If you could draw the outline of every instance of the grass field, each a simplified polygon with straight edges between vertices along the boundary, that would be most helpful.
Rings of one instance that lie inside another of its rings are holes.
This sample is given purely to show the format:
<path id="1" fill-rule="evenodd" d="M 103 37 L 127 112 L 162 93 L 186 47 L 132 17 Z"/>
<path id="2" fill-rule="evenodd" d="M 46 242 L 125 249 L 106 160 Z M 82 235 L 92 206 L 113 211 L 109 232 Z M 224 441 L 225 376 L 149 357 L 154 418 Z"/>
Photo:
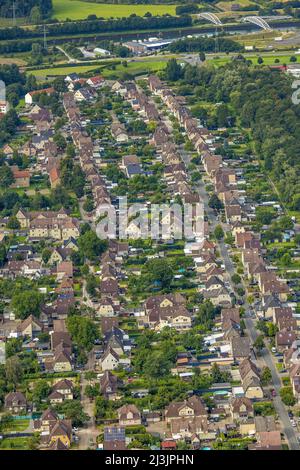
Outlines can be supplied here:
<path id="1" fill-rule="evenodd" d="M 30 438 L 26 437 L 24 438 L 20 437 L 17 437 L 13 438 L 7 438 L 3 439 L 0 443 L 0 449 L 7 450 L 28 450 L 28 447 Z"/>
<path id="2" fill-rule="evenodd" d="M 253 54 L 244 54 L 244 57 L 252 61 L 253 65 L 275 65 L 291 64 L 290 57 L 295 54 L 292 53 L 288 55 L 279 55 L 274 54 L 270 55 L 271 54 L 267 55 L 263 54 L 251 55 Z M 230 61 L 232 57 L 216 57 L 211 59 L 211 62 L 218 67 L 224 65 Z M 263 63 L 261 64 L 257 63 L 258 57 L 263 57 Z M 296 54 L 297 62 L 298 64 L 300 61 L 300 56 Z M 279 63 L 275 63 L 275 59 L 279 59 Z"/>
<path id="3" fill-rule="evenodd" d="M 152 61 L 148 61 L 140 61 L 129 63 L 126 68 L 122 65 L 117 65 L 115 70 L 111 70 L 105 69 L 102 75 L 107 78 L 113 77 L 117 75 L 122 75 L 122 73 L 128 73 L 133 75 L 145 73 L 150 72 L 156 72 L 165 68 L 167 62 L 158 60 Z"/>
<path id="4" fill-rule="evenodd" d="M 30 423 L 30 420 L 28 419 L 15 419 L 11 422 L 10 422 L 8 426 L 5 430 L 5 432 L 20 432 L 25 431 L 28 427 Z"/>
<path id="5" fill-rule="evenodd" d="M 145 13 L 149 12 L 154 15 L 175 14 L 176 5 L 120 5 L 112 4 L 90 3 L 77 0 L 53 0 L 53 17 L 59 20 L 64 20 L 68 18 L 74 20 L 84 19 L 89 15 L 94 14 L 100 17 L 108 18 L 113 17 L 127 17 L 134 13 L 140 16 L 144 16 Z"/>
<path id="6" fill-rule="evenodd" d="M 73 73 L 77 73 L 79 74 L 88 72 L 94 70 L 99 69 L 99 65 L 86 65 L 74 67 L 66 66 L 53 68 L 49 68 L 40 70 L 34 70 L 28 71 L 28 75 L 29 74 L 35 75 L 38 78 L 43 78 L 57 76 L 67 75 L 73 72 Z"/>
<path id="7" fill-rule="evenodd" d="M 56 76 L 63 76 L 73 72 L 74 73 L 83 74 L 95 70 L 100 69 L 103 76 L 107 78 L 119 76 L 126 72 L 134 75 L 144 73 L 158 71 L 163 69 L 166 65 L 166 61 L 152 60 L 144 61 L 128 62 L 127 68 L 122 65 L 116 65 L 115 69 L 113 70 L 105 66 L 97 64 L 93 65 L 79 65 L 75 67 L 65 66 L 52 68 L 48 68 L 40 70 L 34 70 L 28 71 L 28 74 L 32 74 L 38 78 L 43 79 L 47 77 L 52 78 Z"/>
<path id="8" fill-rule="evenodd" d="M 233 36 L 230 35 L 226 38 L 232 39 L 240 43 L 245 46 L 254 46 L 259 49 L 264 49 L 266 50 L 268 46 L 272 46 L 278 50 L 282 48 L 287 47 L 279 41 L 275 41 L 275 37 L 282 37 L 282 39 L 291 39 L 294 33 L 290 32 L 274 31 L 260 31 L 255 33 L 247 34 L 236 34 Z"/>
<path id="9" fill-rule="evenodd" d="M 3 65 L 8 65 L 15 64 L 19 66 L 23 66 L 26 65 L 26 61 L 24 61 L 24 60 L 12 57 L 13 58 L 8 58 L 0 57 L 0 64 Z"/>

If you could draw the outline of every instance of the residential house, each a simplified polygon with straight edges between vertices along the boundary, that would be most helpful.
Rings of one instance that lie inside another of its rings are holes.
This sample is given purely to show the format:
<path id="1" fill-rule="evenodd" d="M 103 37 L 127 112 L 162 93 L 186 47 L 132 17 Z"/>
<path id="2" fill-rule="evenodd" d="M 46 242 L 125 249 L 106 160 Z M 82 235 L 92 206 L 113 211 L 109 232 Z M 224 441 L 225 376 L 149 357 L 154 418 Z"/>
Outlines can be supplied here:
<path id="1" fill-rule="evenodd" d="M 105 370 L 104 374 L 103 375 L 100 379 L 100 390 L 103 395 L 106 399 L 113 400 L 117 399 L 118 397 L 118 390 L 123 384 L 122 380 L 119 379 L 116 375 L 112 374 L 109 370 Z"/>
<path id="2" fill-rule="evenodd" d="M 23 413 L 27 411 L 28 404 L 26 398 L 22 392 L 11 392 L 5 396 L 4 405 L 5 410 L 13 414 L 19 414 Z"/>
<path id="3" fill-rule="evenodd" d="M 40 90 L 35 90 L 28 92 L 25 96 L 25 103 L 27 106 L 31 106 L 32 105 L 34 101 L 34 97 L 40 94 L 45 94 L 49 96 L 55 92 L 54 88 L 50 87 L 49 88 L 39 89 Z"/>
<path id="4" fill-rule="evenodd" d="M 118 143 L 128 142 L 129 139 L 124 125 L 118 122 L 116 122 L 111 125 L 111 131 L 112 135 Z"/>
<path id="5" fill-rule="evenodd" d="M 108 347 L 103 354 L 100 360 L 100 364 L 103 371 L 109 371 L 114 370 L 118 368 L 120 364 L 120 358 L 119 356 L 112 348 Z"/>
<path id="6" fill-rule="evenodd" d="M 43 324 L 35 317 L 32 315 L 30 315 L 23 321 L 17 326 L 17 331 L 18 335 L 23 336 L 27 336 L 31 338 L 31 339 L 37 336 L 41 333 L 43 332 L 44 328 Z"/>
<path id="7" fill-rule="evenodd" d="M 233 419 L 238 421 L 243 420 L 254 417 L 254 410 L 252 402 L 249 398 L 245 397 L 240 397 L 238 398 L 234 398 L 230 403 L 230 408 L 231 414 Z"/>
<path id="8" fill-rule="evenodd" d="M 104 433 L 103 450 L 109 451 L 113 451 L 126 450 L 126 442 L 125 429 L 124 427 L 116 426 L 105 426 L 104 429 Z"/>
<path id="9" fill-rule="evenodd" d="M 117 409 L 118 417 L 120 426 L 127 426 L 140 425 L 141 423 L 141 414 L 137 407 L 135 405 L 131 404 L 127 404 Z"/>
<path id="10" fill-rule="evenodd" d="M 97 89 L 102 87 L 105 83 L 105 79 L 101 76 L 97 75 L 99 76 L 90 77 L 87 81 L 86 83 L 91 87 Z"/>
<path id="11" fill-rule="evenodd" d="M 30 171 L 28 170 L 19 170 L 19 168 L 15 166 L 12 166 L 11 168 L 14 180 L 12 184 L 11 183 L 10 188 L 28 188 L 30 185 Z"/>
<path id="12" fill-rule="evenodd" d="M 282 351 L 291 347 L 293 343 L 297 338 L 296 332 L 285 329 L 276 333 L 275 339 L 275 343 L 278 350 Z"/>
<path id="13" fill-rule="evenodd" d="M 231 339 L 231 349 L 232 355 L 234 359 L 235 360 L 239 362 L 244 360 L 245 358 L 249 358 L 251 353 L 251 343 L 249 337 L 245 336 L 244 337 L 236 336 Z"/>
<path id="14" fill-rule="evenodd" d="M 207 411 L 203 402 L 199 397 L 195 395 L 182 402 L 173 402 L 168 405 L 165 411 L 165 419 L 168 424 L 171 423 L 172 420 L 184 417 L 188 417 L 189 418 L 194 417 L 207 418 Z"/>
<path id="15" fill-rule="evenodd" d="M 239 365 L 239 370 L 245 395 L 245 397 L 252 399 L 255 398 L 263 398 L 264 394 L 260 381 L 260 373 L 258 369 L 254 363 L 250 359 L 246 358 Z"/>
<path id="16" fill-rule="evenodd" d="M 52 392 L 48 397 L 51 404 L 54 404 L 61 403 L 65 400 L 73 400 L 73 396 L 74 385 L 72 381 L 67 379 L 62 379 L 55 383 L 53 387 L 52 388 Z"/>

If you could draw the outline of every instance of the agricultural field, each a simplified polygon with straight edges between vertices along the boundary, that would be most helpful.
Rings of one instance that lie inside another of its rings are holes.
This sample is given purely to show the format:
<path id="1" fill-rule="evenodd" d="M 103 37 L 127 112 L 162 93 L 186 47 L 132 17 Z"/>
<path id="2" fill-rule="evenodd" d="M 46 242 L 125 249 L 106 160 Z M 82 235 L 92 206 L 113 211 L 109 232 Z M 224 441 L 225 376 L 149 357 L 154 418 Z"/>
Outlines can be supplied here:
<path id="1" fill-rule="evenodd" d="M 106 18 L 115 17 L 127 17 L 134 13 L 140 16 L 144 16 L 145 13 L 150 12 L 152 15 L 175 14 L 176 5 L 122 5 L 110 4 L 90 3 L 77 0 L 53 0 L 53 17 L 63 21 L 67 19 L 75 20 L 84 19 L 89 15 L 94 14 L 100 17 Z"/>
<path id="2" fill-rule="evenodd" d="M 0 65 L 8 65 L 15 64 L 19 66 L 23 66 L 26 65 L 26 61 L 22 59 L 12 57 L 10 58 L 4 57 L 0 57 Z"/>
<path id="3" fill-rule="evenodd" d="M 253 5 L 253 10 L 257 10 L 258 5 L 256 3 L 249 0 L 240 0 L 236 2 L 234 1 L 221 1 L 216 4 L 216 6 L 222 10 L 227 11 L 231 11 L 232 5 L 235 4 L 235 5 L 238 4 L 243 7 L 250 6 L 248 5 Z"/>

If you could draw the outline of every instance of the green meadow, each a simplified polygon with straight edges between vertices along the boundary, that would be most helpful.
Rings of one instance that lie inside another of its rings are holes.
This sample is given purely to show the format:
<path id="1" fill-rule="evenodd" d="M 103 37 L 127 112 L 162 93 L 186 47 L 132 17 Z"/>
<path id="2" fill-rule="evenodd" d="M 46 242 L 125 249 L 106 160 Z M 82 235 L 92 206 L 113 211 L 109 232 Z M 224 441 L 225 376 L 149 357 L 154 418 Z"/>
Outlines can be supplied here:
<path id="1" fill-rule="evenodd" d="M 127 17 L 133 14 L 140 16 L 144 16 L 145 13 L 150 12 L 152 15 L 175 14 L 176 5 L 128 5 L 106 4 L 85 2 L 78 0 L 53 0 L 53 17 L 63 21 L 67 19 L 76 20 L 84 19 L 88 16 L 92 14 L 105 18 L 116 17 Z"/>
<path id="2" fill-rule="evenodd" d="M 106 78 L 113 78 L 121 76 L 124 73 L 128 73 L 134 75 L 139 75 L 150 72 L 156 72 L 166 67 L 166 61 L 161 60 L 146 60 L 144 61 L 128 62 L 127 67 L 121 64 L 115 65 L 113 69 L 112 66 L 95 64 L 96 65 L 89 65 L 67 66 L 47 68 L 38 70 L 31 70 L 26 73 L 33 74 L 39 79 L 43 80 L 47 78 L 51 79 L 57 76 L 65 76 L 71 73 L 85 74 L 89 72 L 98 71 Z"/>

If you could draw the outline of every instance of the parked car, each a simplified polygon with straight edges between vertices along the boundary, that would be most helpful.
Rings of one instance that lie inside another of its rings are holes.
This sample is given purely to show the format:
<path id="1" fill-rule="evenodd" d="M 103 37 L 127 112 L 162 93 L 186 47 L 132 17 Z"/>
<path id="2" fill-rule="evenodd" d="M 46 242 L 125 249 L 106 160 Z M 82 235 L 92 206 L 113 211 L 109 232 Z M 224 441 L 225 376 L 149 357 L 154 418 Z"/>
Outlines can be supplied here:
<path id="1" fill-rule="evenodd" d="M 273 389 L 272 388 L 271 393 L 274 398 L 276 396 L 276 392 L 275 389 Z"/>

